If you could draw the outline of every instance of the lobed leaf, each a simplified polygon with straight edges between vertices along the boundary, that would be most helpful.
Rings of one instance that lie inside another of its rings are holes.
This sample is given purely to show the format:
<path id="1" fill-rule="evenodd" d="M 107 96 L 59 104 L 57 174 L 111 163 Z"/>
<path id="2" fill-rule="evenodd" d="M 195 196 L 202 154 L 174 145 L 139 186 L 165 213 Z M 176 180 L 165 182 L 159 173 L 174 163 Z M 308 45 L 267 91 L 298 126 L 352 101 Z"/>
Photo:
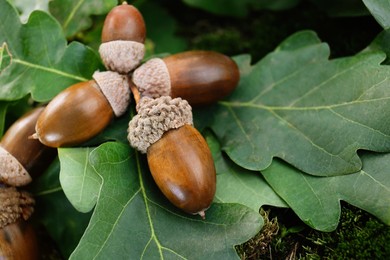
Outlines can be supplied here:
<path id="1" fill-rule="evenodd" d="M 363 0 L 363 2 L 368 9 L 372 15 L 376 20 L 384 29 L 388 29 L 390 26 L 390 2 L 387 0 Z"/>
<path id="2" fill-rule="evenodd" d="M 219 103 L 216 109 L 211 126 L 221 143 L 223 149 L 236 164 L 251 170 L 264 170 L 271 164 L 272 158 L 277 157 L 282 159 L 301 170 L 310 174 L 320 176 L 328 176 L 352 173 L 360 170 L 362 165 L 356 150 L 363 149 L 384 152 L 390 150 L 390 93 L 389 88 L 390 68 L 380 64 L 386 56 L 381 52 L 366 52 L 350 57 L 328 60 L 329 52 L 328 46 L 320 41 L 313 32 L 306 31 L 295 34 L 287 39 L 273 52 L 252 67 L 247 55 L 235 58 L 240 67 L 241 79 L 238 87 L 227 100 Z"/>
<path id="3" fill-rule="evenodd" d="M 286 203 L 281 199 L 258 172 L 250 171 L 240 167 L 235 164 L 221 152 L 219 143 L 214 136 L 210 134 L 206 134 L 206 139 L 212 152 L 217 174 L 217 186 L 215 200 L 222 203 L 238 203 L 251 208 L 256 211 L 259 211 L 260 207 L 264 205 L 271 205 L 277 207 L 288 207 Z"/>
<path id="4" fill-rule="evenodd" d="M 111 9 L 117 5 L 118 1 L 114 0 L 103 0 L 99 1 L 89 0 L 54 0 L 49 2 L 50 11 L 59 21 L 67 37 L 73 36 L 79 32 L 83 30 L 88 29 L 92 24 L 92 20 L 89 16 L 95 15 L 99 15 L 108 13 Z"/>
<path id="5" fill-rule="evenodd" d="M 60 91 L 76 82 L 89 80 L 94 71 L 102 67 L 100 60 L 97 54 L 90 49 L 79 43 L 73 42 L 68 45 L 58 22 L 48 14 L 41 11 L 34 11 L 26 24 L 21 24 L 16 10 L 5 0 L 0 0 L 0 16 L 4 20 L 0 24 L 0 45 L 5 46 L 6 54 L 1 56 L 6 58 L 7 66 L 1 66 L 0 77 L 0 99 L 5 100 L 15 100 L 20 99 L 30 93 L 35 101 L 47 101 L 54 97 Z"/>
<path id="6" fill-rule="evenodd" d="M 61 164 L 60 173 L 60 182 L 66 196 L 71 203 L 75 208 L 77 210 L 84 213 L 92 210 L 96 203 L 102 183 L 101 178 L 93 169 L 88 160 L 91 148 L 81 148 L 77 149 L 67 148 L 59 148 L 58 151 Z"/>
<path id="7" fill-rule="evenodd" d="M 342 176 L 326 177 L 320 177 L 308 175 L 276 159 L 267 170 L 261 171 L 266 180 L 271 186 L 286 202 L 305 223 L 314 228 L 323 231 L 333 231 L 337 227 L 340 216 L 340 200 L 343 200 L 368 212 L 376 216 L 389 226 L 390 224 L 390 180 L 389 176 L 390 168 L 390 154 L 381 154 L 367 153 L 362 156 L 363 166 L 362 170 L 356 173 Z"/>
<path id="8" fill-rule="evenodd" d="M 45 228 L 44 230 L 48 232 L 51 238 L 55 240 L 58 243 L 56 245 L 61 252 L 62 256 L 67 259 L 76 246 L 88 224 L 91 214 L 84 214 L 79 212 L 70 204 L 63 191 L 60 185 L 58 175 L 60 168 L 60 164 L 58 160 L 55 160 L 41 177 L 34 179 L 30 188 L 35 198 L 36 202 L 35 212 L 32 216 L 34 220 L 38 220 Z M 48 248 L 51 246 L 51 242 L 45 239 L 41 242 L 44 244 L 44 248 Z M 40 238 L 42 238 L 42 229 L 40 226 Z"/>
<path id="9" fill-rule="evenodd" d="M 103 144 L 90 153 L 90 163 L 102 180 L 101 187 L 97 182 L 93 182 L 101 189 L 91 220 L 78 246 L 72 254 L 70 259 L 81 259 L 88 258 L 105 259 L 114 257 L 119 259 L 130 258 L 134 259 L 145 258 L 165 258 L 174 259 L 179 258 L 202 259 L 206 258 L 231 259 L 238 259 L 233 245 L 244 242 L 258 232 L 262 224 L 262 219 L 257 212 L 238 204 L 221 204 L 215 203 L 207 212 L 206 220 L 201 220 L 200 217 L 187 215 L 174 208 L 158 190 L 153 181 L 150 174 L 144 167 L 145 161 L 127 145 L 113 142 Z M 62 160 L 70 159 L 65 156 Z"/>
<path id="10" fill-rule="evenodd" d="M 10 0 L 11 3 L 17 8 L 20 13 L 20 18 L 22 22 L 26 22 L 28 19 L 31 13 L 36 10 L 41 10 L 47 12 L 48 12 L 49 6 L 49 0 Z"/>

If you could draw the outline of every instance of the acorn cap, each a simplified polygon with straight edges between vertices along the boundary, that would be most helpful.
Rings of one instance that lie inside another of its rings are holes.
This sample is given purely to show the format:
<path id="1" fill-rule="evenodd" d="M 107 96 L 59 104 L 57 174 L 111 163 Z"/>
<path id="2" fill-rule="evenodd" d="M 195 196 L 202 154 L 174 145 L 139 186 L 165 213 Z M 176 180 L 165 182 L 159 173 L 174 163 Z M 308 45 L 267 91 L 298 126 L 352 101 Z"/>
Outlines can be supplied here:
<path id="1" fill-rule="evenodd" d="M 158 141 L 167 130 L 178 128 L 186 124 L 193 125 L 192 109 L 186 100 L 179 98 L 172 98 L 168 96 L 164 96 L 154 99 L 147 97 L 142 97 L 137 106 L 138 114 L 132 118 L 133 119 L 129 122 L 128 135 L 128 139 L 131 145 L 142 153 L 146 153 L 149 146 Z"/>
<path id="2" fill-rule="evenodd" d="M 6 150 L 0 146 L 0 182 L 4 183 L 11 186 L 21 186 L 26 185 L 32 181 L 32 179 L 30 175 L 20 162 L 11 154 Z"/>
<path id="3" fill-rule="evenodd" d="M 137 87 L 141 95 L 148 96 L 153 98 L 157 98 L 161 96 L 169 96 L 171 92 L 171 82 L 168 69 L 165 63 L 162 59 L 158 58 L 152 58 L 143 64 L 134 71 L 132 77 L 132 81 Z"/>
<path id="4" fill-rule="evenodd" d="M 111 106 L 116 117 L 123 115 L 125 113 L 130 102 L 130 89 L 128 83 L 128 79 L 126 75 L 122 75 L 112 71 L 98 72 L 98 71 L 93 74 L 93 79 L 94 79 Z"/>
<path id="5" fill-rule="evenodd" d="M 34 207 L 35 201 L 29 193 L 23 191 L 19 191 L 14 187 L 0 187 L 0 228 L 1 228 L 7 225 L 15 222 L 22 217 L 25 221 L 30 217 L 34 210 L 33 205 Z"/>
<path id="6" fill-rule="evenodd" d="M 102 60 L 108 70 L 115 71 L 119 73 L 125 74 L 129 72 L 138 66 L 141 62 L 144 56 L 145 50 L 144 44 L 138 42 L 132 41 L 117 40 L 113 41 L 107 42 L 101 44 L 99 48 L 99 52 Z"/>

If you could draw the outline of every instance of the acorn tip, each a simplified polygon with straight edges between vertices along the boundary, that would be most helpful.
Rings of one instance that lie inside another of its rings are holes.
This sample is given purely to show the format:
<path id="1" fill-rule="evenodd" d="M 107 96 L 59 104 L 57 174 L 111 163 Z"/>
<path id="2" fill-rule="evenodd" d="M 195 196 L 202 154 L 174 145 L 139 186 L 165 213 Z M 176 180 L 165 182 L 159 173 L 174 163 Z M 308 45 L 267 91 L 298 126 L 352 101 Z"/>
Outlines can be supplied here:
<path id="1" fill-rule="evenodd" d="M 39 139 L 39 137 L 37 133 L 35 133 L 31 135 L 27 138 L 30 139 Z"/>

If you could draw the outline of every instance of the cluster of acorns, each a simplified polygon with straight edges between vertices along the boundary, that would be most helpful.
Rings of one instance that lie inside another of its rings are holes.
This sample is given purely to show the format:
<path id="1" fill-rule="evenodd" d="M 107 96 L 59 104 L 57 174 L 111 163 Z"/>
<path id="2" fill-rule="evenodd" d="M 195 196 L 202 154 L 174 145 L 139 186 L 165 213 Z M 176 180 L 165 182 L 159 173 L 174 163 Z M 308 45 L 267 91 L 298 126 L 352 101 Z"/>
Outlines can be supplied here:
<path id="1" fill-rule="evenodd" d="M 108 71 L 94 73 L 92 80 L 75 84 L 61 92 L 44 107 L 38 108 L 18 121 L 7 131 L 0 144 L 0 165 L 2 169 L 0 176 L 0 228 L 16 221 L 22 216 L 26 220 L 33 210 L 34 199 L 26 193 L 17 191 L 15 187 L 24 185 L 31 181 L 30 170 L 40 164 L 45 151 L 53 147 L 76 146 L 90 139 L 99 133 L 116 117 L 122 116 L 128 108 L 132 93 L 136 102 L 137 115 L 129 121 L 128 138 L 131 146 L 146 154 L 149 168 L 156 183 L 164 195 L 177 207 L 188 213 L 197 214 L 204 218 L 206 210 L 212 202 L 216 187 L 216 176 L 214 164 L 208 145 L 200 133 L 193 127 L 192 110 L 191 106 L 207 105 L 223 98 L 233 91 L 239 80 L 239 71 L 235 62 L 225 55 L 210 51 L 189 51 L 162 58 L 153 58 L 142 64 L 145 51 L 144 43 L 146 36 L 145 24 L 142 15 L 135 7 L 125 2 L 110 11 L 105 20 L 102 32 L 102 43 L 99 49 L 100 56 Z M 8 194 L 6 199 L 2 198 L 3 194 Z M 10 193 L 15 193 L 11 199 Z"/>

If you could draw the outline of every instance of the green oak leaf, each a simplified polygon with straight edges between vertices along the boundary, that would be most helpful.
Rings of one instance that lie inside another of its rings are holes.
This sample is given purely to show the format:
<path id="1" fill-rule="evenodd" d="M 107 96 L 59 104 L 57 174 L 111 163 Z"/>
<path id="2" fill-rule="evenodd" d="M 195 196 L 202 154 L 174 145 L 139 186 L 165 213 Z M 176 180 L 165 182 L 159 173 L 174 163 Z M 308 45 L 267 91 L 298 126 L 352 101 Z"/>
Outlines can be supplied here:
<path id="1" fill-rule="evenodd" d="M 96 203 L 102 182 L 101 177 L 99 176 L 88 162 L 88 160 L 91 148 L 81 148 L 77 149 L 67 148 L 58 148 L 59 158 L 61 159 L 60 182 L 63 189 L 68 199 L 77 210 L 84 213 L 92 210 Z"/>
<path id="2" fill-rule="evenodd" d="M 127 145 L 116 142 L 107 142 L 90 152 L 89 161 L 85 161 L 85 164 L 90 164 L 103 181 L 99 183 L 92 180 L 100 191 L 98 199 L 89 224 L 77 247 L 69 259 L 83 259 L 88 258 L 105 259 L 114 257 L 118 259 L 152 259 L 156 258 L 181 259 L 203 259 L 207 258 L 220 259 L 239 259 L 233 246 L 247 240 L 258 232 L 263 223 L 259 213 L 242 205 L 225 203 L 226 204 L 215 203 L 207 210 L 205 221 L 198 216 L 188 215 L 173 207 L 156 187 L 146 166 L 145 158 L 141 157 Z M 60 160 L 73 160 L 72 158 L 65 156 Z M 80 181 L 76 180 L 74 185 L 80 185 Z M 84 181 L 92 181 L 89 177 Z M 60 157 L 65 154 L 60 152 Z"/>
<path id="3" fill-rule="evenodd" d="M 6 67 L 8 66 L 10 62 L 10 58 L 6 43 L 4 42 L 0 48 L 0 72 Z"/>
<path id="4" fill-rule="evenodd" d="M 388 29 L 390 26 L 390 1 L 388 0 L 363 0 L 363 2 L 368 9 L 372 15 L 376 20 L 384 29 Z"/>
<path id="5" fill-rule="evenodd" d="M 115 0 L 103 0 L 99 1 L 91 0 L 55 0 L 50 1 L 49 6 L 50 12 L 57 18 L 61 25 L 67 37 L 73 36 L 77 33 L 81 31 L 89 28 L 92 24 L 92 19 L 89 17 L 92 15 L 99 15 L 108 13 L 108 12 L 119 3 Z"/>
<path id="6" fill-rule="evenodd" d="M 212 152 L 217 174 L 217 186 L 215 198 L 216 201 L 226 203 L 238 203 L 249 207 L 258 212 L 259 208 L 264 205 L 271 205 L 277 207 L 288 207 L 287 205 L 275 192 L 267 183 L 261 175 L 257 172 L 250 171 L 240 167 L 235 164 L 221 152 L 219 143 L 215 136 L 210 133 L 206 133 L 206 140 Z"/>
<path id="7" fill-rule="evenodd" d="M 370 45 L 366 47 L 367 48 L 363 50 L 363 52 L 376 51 L 382 51 L 386 53 L 386 58 L 384 62 L 382 64 L 390 65 L 390 58 L 389 60 L 390 55 L 390 45 L 388 44 L 390 40 L 390 28 L 385 30 L 384 30 L 378 34 L 375 38 L 370 44 Z"/>
<path id="8" fill-rule="evenodd" d="M 261 172 L 266 180 L 271 186 L 286 202 L 305 223 L 314 228 L 323 231 L 333 231 L 337 227 L 341 211 L 340 200 L 345 201 L 366 211 L 376 216 L 389 226 L 390 224 L 390 153 L 381 154 L 367 153 L 362 155 L 363 167 L 361 171 L 348 175 L 328 177 L 321 177 L 308 175 L 295 169 L 279 160 L 275 160 L 270 167 Z"/>
<path id="9" fill-rule="evenodd" d="M 328 60 L 329 48 L 325 43 L 321 43 L 314 32 L 302 31 L 289 37 L 271 53 L 251 67 L 248 55 L 235 58 L 240 67 L 241 78 L 238 87 L 229 98 L 219 103 L 217 108 L 208 114 L 213 114 L 212 128 L 221 142 L 222 148 L 235 163 L 250 170 L 262 170 L 267 168 L 275 157 L 281 158 L 301 170 L 310 174 L 322 176 L 340 175 L 360 171 L 362 164 L 356 150 L 363 149 L 384 152 L 390 149 L 390 67 L 379 64 L 386 58 L 383 52 L 366 52 L 350 57 Z"/>
<path id="10" fill-rule="evenodd" d="M 17 8 L 20 13 L 20 18 L 22 22 L 26 22 L 31 13 L 35 10 L 41 10 L 47 12 L 48 12 L 49 0 L 10 0 L 11 3 Z"/>
<path id="11" fill-rule="evenodd" d="M 48 101 L 65 88 L 79 81 L 85 81 L 91 78 L 94 71 L 102 67 L 99 56 L 92 50 L 77 42 L 73 42 L 68 45 L 61 28 L 57 21 L 49 15 L 41 11 L 34 11 L 26 24 L 22 24 L 15 9 L 5 0 L 0 0 L 0 16 L 3 20 L 0 24 L 0 45 L 6 48 L 7 55 L 3 55 L 8 61 L 8 66 L 1 66 L 0 77 L 0 99 L 5 100 L 13 100 L 20 99 L 30 93 L 35 101 Z"/>
<path id="12" fill-rule="evenodd" d="M 60 169 L 60 164 L 57 158 L 44 173 L 44 174 L 33 180 L 30 190 L 33 194 L 36 201 L 36 205 L 34 213 L 32 216 L 34 221 L 42 224 L 53 240 L 57 242 L 57 246 L 64 258 L 67 259 L 76 246 L 88 224 L 91 214 L 84 214 L 77 211 L 69 202 L 64 193 L 60 184 L 58 176 Z M 47 240 L 43 243 L 47 244 Z"/>

